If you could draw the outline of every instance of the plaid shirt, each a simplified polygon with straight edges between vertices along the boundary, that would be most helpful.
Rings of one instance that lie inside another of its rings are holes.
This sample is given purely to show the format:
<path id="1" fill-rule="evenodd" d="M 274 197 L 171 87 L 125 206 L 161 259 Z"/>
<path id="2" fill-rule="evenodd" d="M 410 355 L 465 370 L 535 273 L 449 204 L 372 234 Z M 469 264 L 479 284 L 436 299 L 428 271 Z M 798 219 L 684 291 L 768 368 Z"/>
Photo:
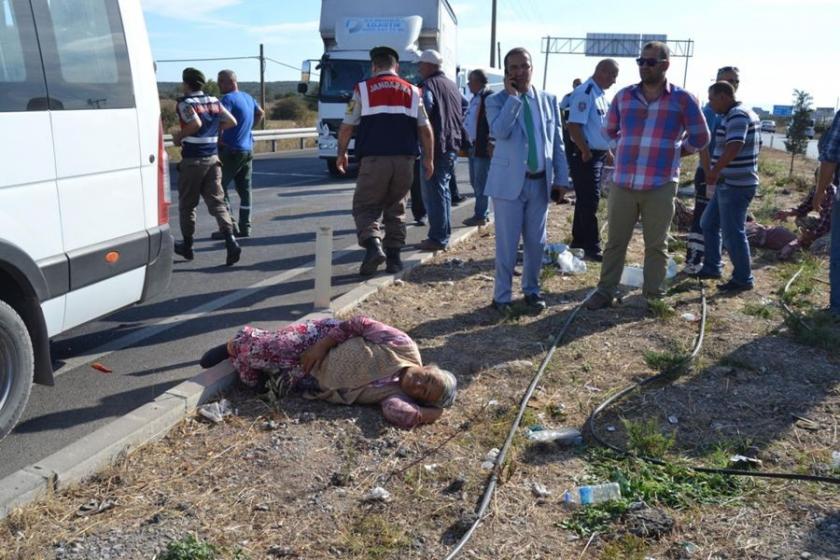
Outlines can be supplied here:
<path id="1" fill-rule="evenodd" d="M 660 98 L 649 103 L 645 100 L 641 83 L 624 88 L 616 94 L 609 109 L 605 131 L 610 138 L 617 141 L 617 147 L 614 180 L 616 185 L 633 190 L 652 190 L 679 179 L 681 148 L 690 153 L 698 151 L 709 143 L 710 135 L 705 118 L 695 97 L 683 89 L 666 82 L 664 91 Z"/>

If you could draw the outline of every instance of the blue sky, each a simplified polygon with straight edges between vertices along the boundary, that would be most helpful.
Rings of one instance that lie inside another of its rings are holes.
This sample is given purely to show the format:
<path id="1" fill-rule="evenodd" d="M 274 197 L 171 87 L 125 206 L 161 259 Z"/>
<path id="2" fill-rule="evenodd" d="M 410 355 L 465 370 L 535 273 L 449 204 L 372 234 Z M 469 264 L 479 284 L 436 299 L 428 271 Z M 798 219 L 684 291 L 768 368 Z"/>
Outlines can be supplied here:
<path id="1" fill-rule="evenodd" d="M 732 65 L 741 68 L 741 98 L 749 104 L 769 108 L 773 104 L 789 104 L 794 87 L 812 93 L 816 106 L 835 106 L 840 95 L 840 73 L 837 69 L 837 57 L 840 52 L 840 0 L 712 0 L 689 2 L 679 0 L 635 2 L 624 0 L 497 0 L 499 9 L 497 37 L 504 51 L 515 46 L 525 46 L 534 56 L 536 83 L 541 86 L 545 59 L 540 53 L 541 37 L 583 37 L 587 33 L 641 33 L 668 34 L 669 39 L 692 39 L 695 43 L 695 56 L 688 61 L 687 89 L 702 96 L 719 66 Z M 297 68 L 303 59 L 320 57 L 322 45 L 318 31 L 320 0 L 141 0 L 156 60 L 256 55 L 262 42 L 267 56 Z M 489 65 L 490 0 L 450 0 L 459 18 L 458 45 L 459 64 L 470 67 Z M 546 89 L 561 94 L 568 90 L 573 77 L 588 78 L 598 59 L 577 55 L 551 55 Z M 242 80 L 258 80 L 258 63 L 254 60 L 192 63 L 211 75 L 224 66 L 236 70 Z M 632 58 L 621 58 L 617 87 L 638 81 L 638 72 Z M 269 61 L 266 80 L 297 80 L 300 72 Z M 178 81 L 185 63 L 159 63 L 159 80 Z M 674 58 L 668 76 L 680 86 L 683 81 L 685 58 Z"/>

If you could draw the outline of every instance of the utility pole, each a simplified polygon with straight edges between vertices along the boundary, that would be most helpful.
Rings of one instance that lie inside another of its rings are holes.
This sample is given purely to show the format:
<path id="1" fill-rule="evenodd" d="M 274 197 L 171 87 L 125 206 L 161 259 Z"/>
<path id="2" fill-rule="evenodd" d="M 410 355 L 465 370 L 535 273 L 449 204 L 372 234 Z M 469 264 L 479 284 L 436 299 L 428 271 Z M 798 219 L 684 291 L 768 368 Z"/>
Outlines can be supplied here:
<path id="1" fill-rule="evenodd" d="M 542 89 L 545 90 L 547 81 L 547 75 L 549 59 L 550 49 L 550 43 L 552 37 L 548 36 L 544 39 L 546 40 L 545 55 L 544 76 L 543 80 Z"/>
<path id="2" fill-rule="evenodd" d="M 688 38 L 688 44 L 686 53 L 685 64 L 684 78 L 683 83 L 683 88 L 686 87 L 689 58 L 691 54 L 691 50 L 692 40 Z"/>
<path id="3" fill-rule="evenodd" d="M 497 0 L 492 0 L 491 34 L 490 64 L 490 68 L 495 68 L 496 42 L 496 29 L 497 7 Z"/>
<path id="4" fill-rule="evenodd" d="M 267 111 L 266 106 L 265 72 L 266 66 L 266 62 L 264 54 L 264 45 L 260 44 L 259 54 L 260 70 L 260 101 L 262 109 Z M 261 129 L 265 129 L 267 119 L 265 117 L 261 122 Z"/>

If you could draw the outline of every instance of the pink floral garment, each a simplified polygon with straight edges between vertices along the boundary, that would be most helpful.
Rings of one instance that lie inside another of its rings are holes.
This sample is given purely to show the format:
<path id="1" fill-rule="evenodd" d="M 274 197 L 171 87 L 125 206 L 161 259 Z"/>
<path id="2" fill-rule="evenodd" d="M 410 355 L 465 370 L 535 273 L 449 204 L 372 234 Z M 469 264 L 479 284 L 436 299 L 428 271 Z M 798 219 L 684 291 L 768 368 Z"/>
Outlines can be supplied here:
<path id="1" fill-rule="evenodd" d="M 243 383 L 252 387 L 257 386 L 261 372 L 272 376 L 287 375 L 292 386 L 299 383 L 305 376 L 300 364 L 300 355 L 312 345 L 326 336 L 330 336 L 339 344 L 354 336 L 360 336 L 369 342 L 397 347 L 414 344 L 408 335 L 397 329 L 364 316 L 358 316 L 346 321 L 324 319 L 291 324 L 274 331 L 269 331 L 245 326 L 234 337 L 232 362 Z M 388 422 L 408 430 L 421 422 L 420 407 L 406 396 L 389 396 L 380 403 L 384 417 Z M 370 384 L 378 387 L 399 383 L 399 378 L 395 376 L 374 381 Z"/>

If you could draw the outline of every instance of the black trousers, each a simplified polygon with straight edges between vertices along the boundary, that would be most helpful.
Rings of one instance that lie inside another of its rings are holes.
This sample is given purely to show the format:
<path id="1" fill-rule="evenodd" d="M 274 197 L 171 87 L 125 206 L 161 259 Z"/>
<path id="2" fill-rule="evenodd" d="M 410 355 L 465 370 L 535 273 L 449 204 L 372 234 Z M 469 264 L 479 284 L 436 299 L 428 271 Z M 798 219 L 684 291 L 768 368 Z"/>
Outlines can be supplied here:
<path id="1" fill-rule="evenodd" d="M 569 154 L 570 171 L 576 196 L 572 232 L 572 239 L 571 248 L 581 248 L 588 252 L 601 253 L 601 248 L 597 212 L 600 199 L 601 183 L 601 177 L 608 151 L 596 150 L 591 150 L 592 156 L 590 160 L 583 162 L 579 151 L 576 149 Z"/>
<path id="2" fill-rule="evenodd" d="M 422 197 L 421 180 L 421 174 L 423 170 L 420 159 L 416 159 L 414 166 L 414 176 L 410 191 L 411 203 L 411 211 L 416 222 L 425 217 L 427 213 L 425 207 Z"/>
<path id="3" fill-rule="evenodd" d="M 698 272 L 702 268 L 704 252 L 704 236 L 700 223 L 701 219 L 709 200 L 706 195 L 707 187 L 704 171 L 702 167 L 698 167 L 695 174 L 694 185 L 695 183 L 695 203 L 692 223 L 687 242 L 686 268 Z"/>

